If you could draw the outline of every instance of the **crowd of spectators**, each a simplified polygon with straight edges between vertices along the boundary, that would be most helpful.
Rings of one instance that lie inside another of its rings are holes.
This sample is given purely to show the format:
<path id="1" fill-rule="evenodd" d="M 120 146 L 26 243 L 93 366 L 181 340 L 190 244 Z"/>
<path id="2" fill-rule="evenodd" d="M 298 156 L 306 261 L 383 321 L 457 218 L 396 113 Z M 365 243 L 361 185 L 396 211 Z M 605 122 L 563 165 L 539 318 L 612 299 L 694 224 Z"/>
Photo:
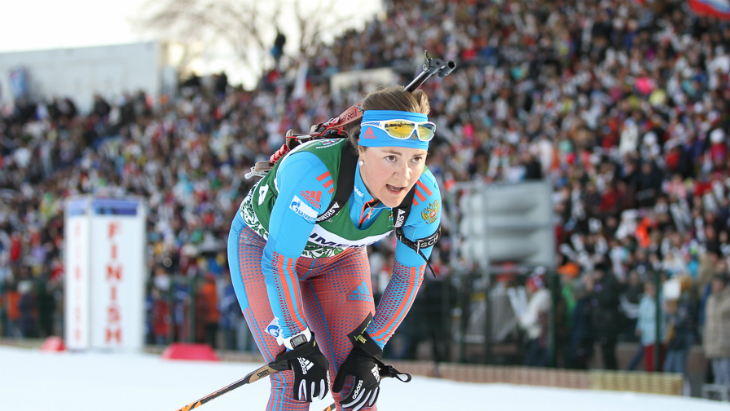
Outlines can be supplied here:
<path id="1" fill-rule="evenodd" d="M 182 88 L 179 96 L 159 104 L 143 94 L 128 95 L 110 103 L 99 97 L 92 112 L 80 116 L 70 99 L 31 103 L 20 101 L 2 108 L 0 127 L 0 289 L 6 335 L 43 336 L 56 332 L 48 318 L 59 317 L 63 270 L 63 199 L 87 192 L 101 196 L 142 195 L 148 199 L 149 342 L 164 343 L 187 334 L 185 316 L 194 309 L 198 318 L 195 339 L 215 343 L 217 333 L 227 347 L 250 348 L 242 323 L 227 275 L 223 244 L 240 201 L 255 181 L 243 178 L 250 167 L 280 147 L 286 130 L 302 131 L 337 114 L 363 97 L 365 86 L 331 92 L 327 78 L 337 72 L 385 67 L 408 73 L 401 82 L 406 83 L 421 63 L 424 49 L 460 65 L 450 76 L 424 84 L 438 129 L 429 157 L 429 166 L 445 192 L 458 181 L 514 182 L 542 178 L 552 182 L 561 284 L 557 301 L 538 291 L 547 284 L 542 274 L 531 279 L 527 294 L 542 296 L 521 321 L 532 365 L 544 364 L 546 306 L 558 304 L 561 366 L 589 368 L 595 342 L 601 347 L 603 367 L 617 369 L 616 341 L 635 340 L 642 346 L 631 367 L 643 356 L 649 370 L 656 340 L 656 304 L 651 304 L 653 293 L 664 293 L 668 279 L 679 285 L 677 293 L 662 296 L 660 344 L 666 370 L 684 372 L 687 353 L 694 342 L 702 342 L 718 381 L 730 381 L 730 337 L 727 284 L 730 253 L 730 159 L 728 155 L 730 124 L 730 24 L 690 14 L 684 1 L 503 1 L 386 0 L 386 18 L 372 20 L 363 31 L 348 31 L 329 45 L 322 44 L 310 61 L 306 96 L 292 95 L 294 85 L 285 83 L 284 65 L 263 76 L 259 88 L 249 92 L 217 80 L 209 87 L 195 81 Z M 375 283 L 382 292 L 393 245 L 385 240 L 376 246 L 371 257 Z M 450 227 L 444 226 L 445 234 L 431 260 L 439 279 L 427 279 L 427 287 L 449 274 Z M 655 289 L 655 276 L 660 276 L 661 289 Z"/>

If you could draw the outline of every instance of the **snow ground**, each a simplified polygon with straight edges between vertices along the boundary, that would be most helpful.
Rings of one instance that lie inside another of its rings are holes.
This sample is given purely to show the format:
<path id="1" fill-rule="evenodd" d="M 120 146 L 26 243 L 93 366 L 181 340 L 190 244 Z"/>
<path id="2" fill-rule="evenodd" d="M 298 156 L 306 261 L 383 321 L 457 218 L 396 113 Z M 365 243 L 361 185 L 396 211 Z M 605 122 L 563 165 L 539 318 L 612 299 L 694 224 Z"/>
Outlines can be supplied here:
<path id="1" fill-rule="evenodd" d="M 0 411 L 108 411 L 149 410 L 174 411 L 241 378 L 261 364 L 162 360 L 158 355 L 144 354 L 73 353 L 50 353 L 10 347 L 0 347 Z M 522 386 L 503 384 L 472 384 L 415 376 L 411 383 L 406 384 L 390 379 L 384 380 L 378 404 L 380 411 L 403 410 L 433 411 L 452 410 L 527 411 L 641 411 L 650 410 L 673 411 L 728 411 L 727 404 L 699 399 L 646 394 Z M 262 380 L 236 389 L 198 408 L 202 411 L 233 411 L 264 410 L 269 394 L 269 380 Z M 333 401 L 328 395 L 327 401 L 317 401 L 310 406 L 310 411 L 320 411 Z"/>

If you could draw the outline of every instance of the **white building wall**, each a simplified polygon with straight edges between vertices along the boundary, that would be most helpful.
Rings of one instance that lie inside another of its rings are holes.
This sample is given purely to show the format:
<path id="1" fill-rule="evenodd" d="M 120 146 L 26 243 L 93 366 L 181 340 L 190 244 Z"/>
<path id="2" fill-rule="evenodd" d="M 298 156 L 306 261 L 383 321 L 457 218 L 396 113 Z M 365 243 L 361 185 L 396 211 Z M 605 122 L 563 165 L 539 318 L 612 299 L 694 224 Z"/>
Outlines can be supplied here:
<path id="1" fill-rule="evenodd" d="M 112 101 L 127 92 L 133 93 L 142 90 L 154 96 L 158 96 L 160 92 L 160 45 L 154 41 L 130 44 L 17 52 L 0 53 L 0 103 L 7 103 L 13 100 L 9 82 L 10 71 L 24 66 L 27 72 L 29 97 L 34 100 L 56 97 L 71 97 L 83 113 L 89 111 L 93 105 L 93 96 L 97 93 Z"/>

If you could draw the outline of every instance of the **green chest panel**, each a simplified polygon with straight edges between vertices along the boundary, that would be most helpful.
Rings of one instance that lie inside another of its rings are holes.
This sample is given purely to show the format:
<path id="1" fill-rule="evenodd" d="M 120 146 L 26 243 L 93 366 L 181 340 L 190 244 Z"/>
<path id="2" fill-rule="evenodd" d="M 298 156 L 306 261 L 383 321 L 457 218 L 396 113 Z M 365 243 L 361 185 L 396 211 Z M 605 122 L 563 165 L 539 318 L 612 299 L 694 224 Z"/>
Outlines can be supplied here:
<path id="1" fill-rule="evenodd" d="M 343 144 L 350 144 L 344 139 L 339 140 L 316 140 L 299 146 L 276 164 L 274 168 L 261 180 L 251 190 L 243 201 L 239 210 L 247 225 L 267 240 L 271 213 L 279 193 L 276 183 L 276 177 L 280 166 L 288 156 L 306 151 L 314 154 L 323 162 L 333 179 L 333 188 L 337 186 Z M 313 258 L 330 257 L 338 254 L 350 247 L 362 247 L 375 243 L 389 234 L 394 229 L 392 211 L 384 210 L 368 228 L 360 230 L 352 221 L 350 215 L 349 200 L 339 212 L 329 219 L 316 223 L 310 235 L 302 256 Z"/>

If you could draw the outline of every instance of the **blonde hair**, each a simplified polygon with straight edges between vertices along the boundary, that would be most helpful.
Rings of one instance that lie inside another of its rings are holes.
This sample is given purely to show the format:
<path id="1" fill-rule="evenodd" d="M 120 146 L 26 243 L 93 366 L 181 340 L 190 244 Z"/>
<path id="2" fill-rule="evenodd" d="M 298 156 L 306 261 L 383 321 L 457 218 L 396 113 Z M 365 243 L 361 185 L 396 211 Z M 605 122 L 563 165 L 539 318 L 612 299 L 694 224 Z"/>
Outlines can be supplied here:
<path id="1" fill-rule="evenodd" d="M 422 90 L 418 89 L 413 92 L 406 91 L 404 87 L 400 85 L 392 85 L 377 90 L 370 93 L 365 97 L 361 105 L 363 111 L 372 110 L 387 110 L 404 111 L 424 114 L 428 115 L 430 111 L 430 104 L 427 95 Z M 348 127 L 348 139 L 352 146 L 357 150 L 359 146 L 358 143 L 360 128 L 359 122 Z"/>

